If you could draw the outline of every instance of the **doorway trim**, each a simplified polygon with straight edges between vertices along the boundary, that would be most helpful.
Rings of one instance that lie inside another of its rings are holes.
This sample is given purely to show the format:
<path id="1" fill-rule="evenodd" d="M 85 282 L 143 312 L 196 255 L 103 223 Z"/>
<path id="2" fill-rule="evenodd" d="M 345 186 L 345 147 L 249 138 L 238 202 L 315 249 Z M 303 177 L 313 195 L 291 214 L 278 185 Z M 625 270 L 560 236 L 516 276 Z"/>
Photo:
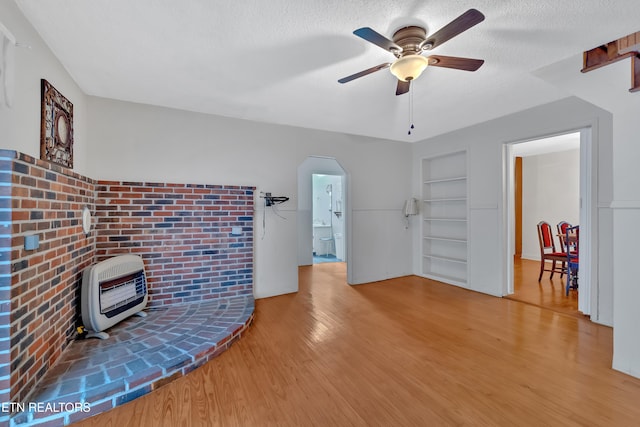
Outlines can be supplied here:
<path id="1" fill-rule="evenodd" d="M 597 307 L 597 264 L 597 251 L 593 251 L 593 246 L 596 242 L 597 230 L 597 220 L 593 202 L 597 199 L 596 188 L 593 184 L 593 180 L 597 175 L 597 167 L 593 162 L 592 127 L 585 127 L 564 132 L 517 141 L 504 143 L 503 148 L 503 174 L 504 190 L 503 194 L 506 219 L 503 223 L 503 232 L 506 239 L 504 257 L 505 263 L 503 296 L 514 293 L 514 262 L 513 258 L 515 251 L 515 176 L 514 166 L 515 162 L 514 145 L 571 133 L 580 133 L 580 218 L 581 232 L 580 253 L 581 263 L 590 267 L 582 268 L 578 272 L 579 281 L 582 285 L 578 297 L 578 310 L 587 315 L 592 315 L 592 307 Z"/>
<path id="2" fill-rule="evenodd" d="M 334 157 L 318 156 L 313 155 L 307 157 L 298 167 L 297 174 L 298 194 L 298 221 L 297 225 L 298 241 L 298 266 L 312 265 L 313 240 L 312 233 L 313 214 L 312 209 L 312 174 L 338 175 L 342 177 L 343 189 L 343 202 L 344 232 L 345 256 L 344 260 L 347 264 L 347 280 L 349 284 L 353 283 L 352 277 L 351 254 L 351 206 L 350 201 L 351 187 L 350 176 L 347 170 Z"/>

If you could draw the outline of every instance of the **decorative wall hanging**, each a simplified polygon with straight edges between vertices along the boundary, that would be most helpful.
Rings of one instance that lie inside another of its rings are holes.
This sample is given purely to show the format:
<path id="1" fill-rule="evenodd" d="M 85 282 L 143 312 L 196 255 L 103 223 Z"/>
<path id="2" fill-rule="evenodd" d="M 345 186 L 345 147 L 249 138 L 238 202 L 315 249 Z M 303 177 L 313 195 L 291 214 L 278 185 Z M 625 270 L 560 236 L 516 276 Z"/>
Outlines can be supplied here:
<path id="1" fill-rule="evenodd" d="M 41 151 L 40 155 L 41 159 L 69 168 L 73 168 L 73 104 L 68 100 L 48 82 L 42 78 L 41 83 L 41 134 L 40 143 Z"/>

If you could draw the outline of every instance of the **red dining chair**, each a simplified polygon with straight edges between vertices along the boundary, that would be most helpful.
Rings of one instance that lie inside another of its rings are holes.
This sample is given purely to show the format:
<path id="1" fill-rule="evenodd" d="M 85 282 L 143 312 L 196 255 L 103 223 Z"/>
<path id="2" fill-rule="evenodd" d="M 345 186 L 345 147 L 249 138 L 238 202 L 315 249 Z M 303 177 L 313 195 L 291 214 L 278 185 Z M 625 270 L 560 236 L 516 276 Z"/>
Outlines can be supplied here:
<path id="1" fill-rule="evenodd" d="M 566 270 L 565 264 L 567 261 L 567 253 L 562 251 L 557 251 L 556 249 L 551 226 L 546 221 L 542 221 L 537 224 L 538 237 L 540 247 L 541 259 L 540 272 L 538 281 L 540 281 L 545 270 L 551 272 L 550 278 L 553 278 L 554 273 L 560 273 L 561 277 L 562 278 Z M 552 265 L 550 269 L 545 268 L 547 261 L 551 261 Z M 557 263 L 561 263 L 558 267 Z"/>
<path id="2" fill-rule="evenodd" d="M 560 245 L 560 249 L 565 252 L 567 252 L 567 245 L 565 237 L 566 237 L 566 229 L 573 226 L 571 224 L 565 221 L 562 221 L 557 224 L 557 229 Z"/>
<path id="3" fill-rule="evenodd" d="M 570 289 L 578 290 L 579 251 L 579 226 L 568 227 L 565 232 L 565 238 L 568 246 L 567 253 L 567 272 L 566 295 L 568 296 Z"/>

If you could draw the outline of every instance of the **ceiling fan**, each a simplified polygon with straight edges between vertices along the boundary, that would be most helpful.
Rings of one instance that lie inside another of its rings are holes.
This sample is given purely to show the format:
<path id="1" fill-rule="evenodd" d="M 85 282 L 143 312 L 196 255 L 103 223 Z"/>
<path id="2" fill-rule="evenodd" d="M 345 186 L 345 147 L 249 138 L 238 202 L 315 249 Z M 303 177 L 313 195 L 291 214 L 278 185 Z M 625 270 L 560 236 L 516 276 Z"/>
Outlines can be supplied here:
<path id="1" fill-rule="evenodd" d="M 408 92 L 410 88 L 410 81 L 417 79 L 427 66 L 433 66 L 450 68 L 468 71 L 475 71 L 483 64 L 485 60 L 435 55 L 425 57 L 421 54 L 438 46 L 483 21 L 485 17 L 482 13 L 475 9 L 470 9 L 436 32 L 428 37 L 424 28 L 417 26 L 407 26 L 396 31 L 391 40 L 368 27 L 361 28 L 354 31 L 354 34 L 390 52 L 397 58 L 393 63 L 387 62 L 340 79 L 338 83 L 345 83 L 389 67 L 391 72 L 398 80 L 396 95 L 400 95 Z"/>

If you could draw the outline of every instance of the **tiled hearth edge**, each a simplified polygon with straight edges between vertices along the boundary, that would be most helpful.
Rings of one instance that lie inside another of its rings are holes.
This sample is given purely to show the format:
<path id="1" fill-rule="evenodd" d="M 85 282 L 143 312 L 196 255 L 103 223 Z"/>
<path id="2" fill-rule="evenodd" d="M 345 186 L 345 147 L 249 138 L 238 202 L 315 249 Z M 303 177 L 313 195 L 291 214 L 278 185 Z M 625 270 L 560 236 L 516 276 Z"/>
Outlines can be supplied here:
<path id="1" fill-rule="evenodd" d="M 0 150 L 0 403 L 26 401 L 35 384 L 58 359 L 74 335 L 82 270 L 91 263 L 121 253 L 139 253 L 149 270 L 151 306 L 170 305 L 238 295 L 250 295 L 253 291 L 253 187 L 102 181 L 97 181 L 80 175 L 73 171 L 12 150 Z M 94 230 L 87 236 L 81 231 L 81 209 L 88 205 L 94 216 Z M 24 251 L 24 237 L 33 234 L 39 235 L 40 247 L 35 251 Z M 231 227 L 240 227 L 243 235 L 240 239 L 230 235 Z"/>
<path id="2" fill-rule="evenodd" d="M 222 300 L 182 304 L 150 310 L 147 318 L 132 317 L 115 326 L 109 332 L 113 335 L 107 340 L 85 340 L 72 343 L 59 362 L 52 369 L 48 378 L 43 379 L 43 387 L 37 390 L 34 401 L 44 403 L 39 407 L 16 414 L 11 418 L 10 427 L 39 426 L 64 426 L 98 414 L 129 402 L 177 379 L 219 356 L 241 337 L 254 320 L 254 296 L 240 296 Z M 135 371 L 121 375 L 118 371 Z M 91 362 L 93 366 L 85 367 L 86 362 Z M 103 358 L 93 358 L 99 355 Z"/>

